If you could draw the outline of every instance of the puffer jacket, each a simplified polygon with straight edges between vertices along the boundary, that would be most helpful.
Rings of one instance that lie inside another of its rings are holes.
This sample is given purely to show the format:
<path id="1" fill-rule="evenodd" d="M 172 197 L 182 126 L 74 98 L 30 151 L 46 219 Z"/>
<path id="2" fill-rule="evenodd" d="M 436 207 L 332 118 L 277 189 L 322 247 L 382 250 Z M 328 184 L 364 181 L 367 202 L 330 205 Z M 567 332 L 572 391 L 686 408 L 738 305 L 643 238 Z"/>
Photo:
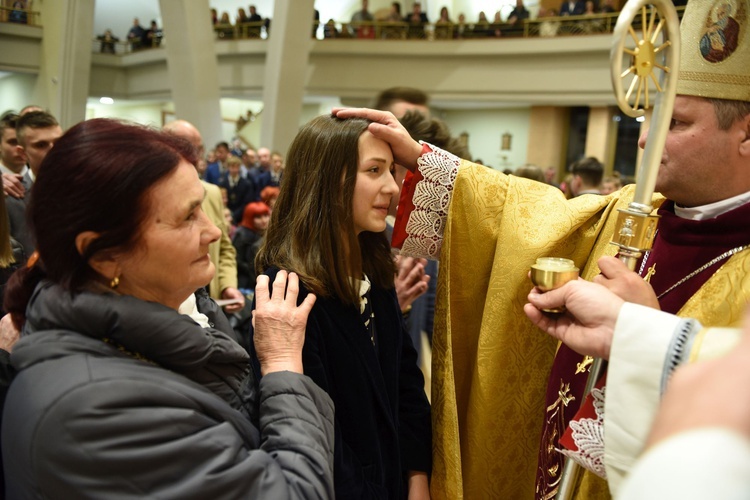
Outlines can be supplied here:
<path id="1" fill-rule="evenodd" d="M 222 498 L 332 498 L 333 406 L 330 398 L 307 377 L 283 371 L 264 377 L 255 396 L 246 351 L 221 332 L 196 325 L 190 318 L 164 306 L 131 297 L 87 292 L 72 294 L 55 285 L 43 282 L 35 291 L 27 311 L 27 323 L 10 359 L 18 373 L 11 385 L 5 405 L 2 432 L 8 498 Z M 260 409 L 258 429 L 249 420 L 255 406 Z"/>

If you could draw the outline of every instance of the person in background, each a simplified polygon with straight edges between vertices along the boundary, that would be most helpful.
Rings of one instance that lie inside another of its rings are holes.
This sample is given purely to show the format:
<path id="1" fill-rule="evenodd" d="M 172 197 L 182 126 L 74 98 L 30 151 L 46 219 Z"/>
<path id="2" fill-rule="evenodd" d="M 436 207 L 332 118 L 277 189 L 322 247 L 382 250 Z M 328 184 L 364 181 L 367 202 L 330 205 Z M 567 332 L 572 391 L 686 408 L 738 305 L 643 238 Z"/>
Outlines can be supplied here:
<path id="1" fill-rule="evenodd" d="M 374 108 L 391 112 L 399 119 L 405 115 L 407 111 L 413 110 L 422 113 L 426 118 L 430 118 L 429 97 L 424 91 L 415 88 L 407 87 L 392 87 L 382 91 L 376 98 L 374 104 Z"/>
<path id="2" fill-rule="evenodd" d="M 240 289 L 254 290 L 257 276 L 255 265 L 255 258 L 263 242 L 263 238 L 269 223 L 271 211 L 268 205 L 262 202 L 251 202 L 244 208 L 244 212 L 238 225 L 232 242 L 237 252 L 238 283 Z"/>
<path id="3" fill-rule="evenodd" d="M 256 269 L 273 278 L 280 268 L 294 270 L 301 278 L 301 297 L 312 291 L 318 298 L 309 318 L 303 351 L 304 372 L 332 396 L 336 409 L 334 467 L 336 498 L 378 499 L 429 498 L 428 481 L 431 465 L 430 408 L 423 390 L 424 380 L 416 364 L 416 354 L 404 326 L 394 288 L 394 264 L 385 234 L 387 208 L 398 190 L 392 175 L 394 164 L 390 148 L 367 132 L 367 120 L 343 120 L 323 115 L 303 126 L 288 150 L 284 182 L 266 234 L 266 240 L 256 260 Z"/>
<path id="4" fill-rule="evenodd" d="M 284 159 L 280 152 L 274 151 L 271 155 L 271 166 L 270 170 L 271 178 L 268 186 L 278 187 L 280 184 L 282 179 L 284 167 Z"/>
<path id="5" fill-rule="evenodd" d="M 268 186 L 261 191 L 261 201 L 267 205 L 272 212 L 281 190 L 277 187 L 272 186 Z"/>
<path id="6" fill-rule="evenodd" d="M 220 39 L 230 39 L 234 38 L 235 33 L 234 28 L 231 22 L 228 11 L 222 12 L 218 22 L 216 26 L 216 33 Z"/>
<path id="7" fill-rule="evenodd" d="M 127 37 L 129 44 L 130 42 L 131 50 L 135 51 L 141 49 L 143 46 L 143 41 L 146 31 L 140 24 L 138 18 L 134 18 L 132 26 L 128 32 Z"/>
<path id="8" fill-rule="evenodd" d="M 236 231 L 236 226 L 232 218 L 231 212 L 228 208 L 224 208 L 223 213 L 224 217 L 224 221 L 226 225 L 227 229 L 227 233 L 230 239 L 233 239 Z"/>
<path id="9" fill-rule="evenodd" d="M 215 157 L 213 161 L 209 160 L 207 168 L 204 175 L 204 180 L 207 182 L 218 185 L 220 181 L 225 174 L 227 170 L 226 162 L 229 156 L 230 149 L 228 142 L 222 141 L 215 146 L 214 153 Z"/>
<path id="10" fill-rule="evenodd" d="M 559 10 L 559 16 L 573 16 L 582 15 L 585 11 L 585 4 L 584 0 L 563 0 L 563 1 Z"/>
<path id="11" fill-rule="evenodd" d="M 19 337 L 19 331 L 14 328 L 4 328 L 5 324 L 10 322 L 10 317 L 6 315 L 3 303 L 6 285 L 10 277 L 26 260 L 26 256 L 21 245 L 11 237 L 5 204 L 0 202 L 0 315 L 4 318 L 0 320 L 0 429 L 2 422 L 2 410 L 10 383 L 15 375 L 15 371 L 10 362 L 10 354 L 15 343 Z M 5 486 L 2 457 L 0 454 L 0 491 L 5 491 Z M 2 182 L 2 177 L 0 177 L 0 185 Z"/>
<path id="12" fill-rule="evenodd" d="M 401 12 L 401 6 L 400 2 L 391 2 L 390 8 L 387 16 L 384 20 L 388 22 L 403 22 L 403 16 Z"/>
<path id="13" fill-rule="evenodd" d="M 530 17 L 529 12 L 524 5 L 523 0 L 516 0 L 516 5 L 513 10 L 509 14 L 507 19 L 507 23 L 512 24 L 516 24 Z"/>
<path id="14" fill-rule="evenodd" d="M 353 35 L 356 31 L 357 38 L 373 38 L 375 32 L 372 24 L 374 20 L 374 16 L 368 10 L 368 0 L 362 0 L 362 8 L 354 13 L 351 18 L 350 23 L 352 26 L 351 31 Z"/>
<path id="15" fill-rule="evenodd" d="M 600 12 L 605 14 L 609 13 L 613 13 L 617 12 L 617 9 L 616 9 L 614 4 L 614 0 L 603 0 L 600 7 Z"/>
<path id="16" fill-rule="evenodd" d="M 611 176 L 604 177 L 601 183 L 600 194 L 605 195 L 609 194 L 618 190 L 622 188 L 622 183 L 621 179 L 618 174 Z"/>
<path id="17" fill-rule="evenodd" d="M 301 352 L 306 318 L 315 300 L 310 294 L 297 306 L 298 277 L 281 272 L 274 284 L 274 298 L 268 299 L 269 282 L 263 279 L 257 296 L 255 345 L 264 378 L 255 385 L 245 350 L 213 325 L 224 317 L 212 301 L 199 301 L 196 316 L 180 315 L 180 305 L 210 281 L 215 269 L 208 256 L 208 245 L 221 234 L 200 208 L 205 192 L 195 170 L 196 150 L 186 141 L 168 134 L 107 119 L 91 119 L 72 127 L 44 160 L 28 212 L 37 232 L 37 253 L 11 278 L 4 301 L 13 323 L 24 335 L 13 347 L 12 362 L 17 373 L 8 391 L 2 425 L 2 455 L 14 458 L 4 464 L 8 498 L 54 497 L 79 498 L 130 496 L 225 498 L 332 498 L 333 407 L 329 397 L 302 373 Z"/>
<path id="18" fill-rule="evenodd" d="M 237 224 L 242 218 L 242 214 L 247 204 L 256 199 L 257 195 L 256 189 L 252 180 L 241 176 L 241 159 L 235 156 L 230 156 L 226 161 L 226 171 L 220 179 L 219 186 L 227 190 L 227 201 L 226 205 L 230 210 L 234 220 Z"/>
<path id="19" fill-rule="evenodd" d="M 8 176 L 3 179 L 9 183 L 15 182 L 20 185 L 21 196 L 10 195 L 6 199 L 6 205 L 11 223 L 11 231 L 14 237 L 23 247 L 26 255 L 31 255 L 35 248 L 34 235 L 28 225 L 26 210 L 32 196 L 28 191 L 36 180 L 42 162 L 62 134 L 62 130 L 54 116 L 44 111 L 31 111 L 19 117 L 16 123 L 16 134 L 18 141 L 18 147 L 28 162 L 28 168 L 21 177 L 15 176 Z"/>
<path id="20" fill-rule="evenodd" d="M 545 182 L 544 174 L 540 167 L 533 165 L 524 165 L 524 166 L 517 168 L 513 174 L 519 177 L 522 177 L 538 181 L 539 182 Z"/>
<path id="21" fill-rule="evenodd" d="M 161 28 L 159 28 L 155 20 L 151 20 L 150 27 L 146 34 L 145 33 L 144 44 L 145 46 L 151 48 L 159 47 L 161 43 L 163 36 L 163 32 Z"/>
<path id="22" fill-rule="evenodd" d="M 422 39 L 425 37 L 425 33 L 424 29 L 426 24 L 429 23 L 426 13 L 422 12 L 421 7 L 421 3 L 417 1 L 412 4 L 412 12 L 404 17 L 404 22 L 409 23 L 408 38 L 413 38 Z"/>
<path id="23" fill-rule="evenodd" d="M 448 8 L 444 6 L 440 11 L 440 17 L 436 23 L 435 30 L 435 39 L 448 39 L 453 38 L 453 24 L 450 18 Z"/>
<path id="24" fill-rule="evenodd" d="M 106 29 L 103 35 L 99 35 L 97 38 L 100 42 L 100 52 L 105 53 L 116 54 L 115 44 L 120 40 L 112 33 L 111 29 Z"/>
<path id="25" fill-rule="evenodd" d="M 595 157 L 589 157 L 576 161 L 571 165 L 570 170 L 573 176 L 570 185 L 571 191 L 574 197 L 580 196 L 584 194 L 600 194 L 600 185 L 602 180 L 604 169 L 603 165 Z"/>

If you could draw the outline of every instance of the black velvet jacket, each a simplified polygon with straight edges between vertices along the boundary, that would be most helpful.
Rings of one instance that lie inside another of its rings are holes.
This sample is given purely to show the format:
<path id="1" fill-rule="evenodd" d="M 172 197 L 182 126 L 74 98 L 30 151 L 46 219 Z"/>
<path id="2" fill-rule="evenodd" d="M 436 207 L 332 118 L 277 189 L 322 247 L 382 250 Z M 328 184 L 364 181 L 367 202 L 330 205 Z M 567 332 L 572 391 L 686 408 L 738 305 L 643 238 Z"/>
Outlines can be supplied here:
<path id="1" fill-rule="evenodd" d="M 377 350 L 373 345 L 357 308 L 343 305 L 336 297 L 318 298 L 308 320 L 303 356 L 304 372 L 332 397 L 335 407 L 334 485 L 337 499 L 398 499 L 407 497 L 406 471 L 431 471 L 431 423 L 430 408 L 424 390 L 424 379 L 417 365 L 417 356 L 403 322 L 394 289 L 384 290 L 373 287 L 371 294 L 377 337 Z M 271 269 L 266 272 L 272 284 L 278 270 Z M 300 302 L 308 292 L 301 283 Z M 253 354 L 253 366 L 258 371 L 257 357 Z"/>

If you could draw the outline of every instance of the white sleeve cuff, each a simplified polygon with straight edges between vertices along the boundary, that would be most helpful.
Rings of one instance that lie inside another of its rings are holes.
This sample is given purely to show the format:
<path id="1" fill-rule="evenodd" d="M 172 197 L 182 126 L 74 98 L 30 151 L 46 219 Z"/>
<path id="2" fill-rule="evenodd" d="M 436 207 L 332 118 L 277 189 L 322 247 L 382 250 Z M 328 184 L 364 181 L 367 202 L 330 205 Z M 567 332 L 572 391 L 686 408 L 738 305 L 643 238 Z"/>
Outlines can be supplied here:
<path id="1" fill-rule="evenodd" d="M 604 428 L 605 446 L 605 465 L 611 493 L 615 494 L 621 482 L 640 453 L 649 431 L 661 398 L 661 383 L 663 379 L 665 363 L 675 330 L 682 321 L 679 317 L 650 308 L 625 302 L 619 314 L 614 334 L 607 373 Z"/>
<path id="2" fill-rule="evenodd" d="M 618 500 L 641 500 L 677 498 L 684 500 L 703 500 L 713 498 L 725 500 L 738 500 L 750 498 L 750 442 L 746 437 L 728 429 L 714 428 L 703 428 L 679 434 L 659 444 L 643 456 L 635 466 L 622 487 Z"/>

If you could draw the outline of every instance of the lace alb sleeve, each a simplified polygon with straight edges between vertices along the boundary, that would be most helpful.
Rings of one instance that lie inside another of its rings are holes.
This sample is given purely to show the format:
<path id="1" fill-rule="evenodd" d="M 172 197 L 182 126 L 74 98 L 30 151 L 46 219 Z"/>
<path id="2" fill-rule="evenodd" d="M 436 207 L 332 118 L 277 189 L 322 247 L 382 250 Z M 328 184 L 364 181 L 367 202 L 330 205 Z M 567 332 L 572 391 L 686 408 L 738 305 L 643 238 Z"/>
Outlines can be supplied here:
<path id="1" fill-rule="evenodd" d="M 438 260 L 442 244 L 445 225 L 456 179 L 461 161 L 457 156 L 433 146 L 429 145 L 431 151 L 426 152 L 419 157 L 417 167 L 423 178 L 416 185 L 413 198 L 414 209 L 409 215 L 405 230 L 407 234 L 400 253 L 410 256 Z"/>

